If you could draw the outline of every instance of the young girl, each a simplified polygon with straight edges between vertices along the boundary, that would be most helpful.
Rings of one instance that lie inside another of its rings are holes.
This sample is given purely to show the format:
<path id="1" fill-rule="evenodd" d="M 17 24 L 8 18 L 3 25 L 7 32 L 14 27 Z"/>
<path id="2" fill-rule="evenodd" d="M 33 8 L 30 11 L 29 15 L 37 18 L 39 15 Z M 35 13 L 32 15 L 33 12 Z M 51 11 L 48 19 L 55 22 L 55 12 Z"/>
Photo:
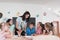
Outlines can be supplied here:
<path id="1" fill-rule="evenodd" d="M 37 27 L 36 34 L 38 35 L 42 34 L 42 23 L 40 22 L 37 23 Z"/>
<path id="2" fill-rule="evenodd" d="M 9 29 L 12 24 L 12 19 L 9 19 L 5 22 L 7 23 L 2 23 L 2 32 L 3 30 L 6 34 L 5 37 L 7 38 L 11 38 L 12 37 L 12 33 L 10 31 L 10 29 Z"/>
<path id="3" fill-rule="evenodd" d="M 52 36 L 53 32 L 53 28 L 49 22 L 47 22 L 46 24 L 45 22 L 45 27 L 44 34 L 49 35 L 47 34 L 51 34 Z"/>

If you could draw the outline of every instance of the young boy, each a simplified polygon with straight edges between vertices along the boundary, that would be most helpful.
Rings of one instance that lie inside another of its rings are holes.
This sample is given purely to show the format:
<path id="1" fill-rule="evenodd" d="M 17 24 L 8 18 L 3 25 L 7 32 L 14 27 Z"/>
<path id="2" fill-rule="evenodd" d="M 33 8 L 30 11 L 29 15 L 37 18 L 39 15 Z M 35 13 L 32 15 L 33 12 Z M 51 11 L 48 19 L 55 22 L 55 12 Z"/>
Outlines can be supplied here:
<path id="1" fill-rule="evenodd" d="M 30 26 L 26 28 L 26 32 L 27 36 L 33 36 L 35 33 L 35 27 L 33 26 L 35 26 L 33 22 L 32 22 L 28 25 Z"/>

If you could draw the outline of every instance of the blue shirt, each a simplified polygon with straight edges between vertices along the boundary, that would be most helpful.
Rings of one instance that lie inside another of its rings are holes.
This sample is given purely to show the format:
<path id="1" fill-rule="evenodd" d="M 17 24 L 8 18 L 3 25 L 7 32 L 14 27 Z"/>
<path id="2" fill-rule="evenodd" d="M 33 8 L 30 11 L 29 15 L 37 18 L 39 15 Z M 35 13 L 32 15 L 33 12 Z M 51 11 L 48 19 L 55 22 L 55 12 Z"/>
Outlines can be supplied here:
<path id="1" fill-rule="evenodd" d="M 26 32 L 27 36 L 32 36 L 30 35 L 35 34 L 35 28 L 30 29 L 28 26 L 26 29 Z"/>

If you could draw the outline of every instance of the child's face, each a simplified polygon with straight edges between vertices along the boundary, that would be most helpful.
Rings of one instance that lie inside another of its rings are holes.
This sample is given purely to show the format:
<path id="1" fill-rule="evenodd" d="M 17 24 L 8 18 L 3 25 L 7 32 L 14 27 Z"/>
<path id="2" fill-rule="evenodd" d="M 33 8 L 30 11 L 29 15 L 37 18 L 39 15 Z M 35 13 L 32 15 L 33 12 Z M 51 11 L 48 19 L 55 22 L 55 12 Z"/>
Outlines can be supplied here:
<path id="1" fill-rule="evenodd" d="M 48 30 L 48 29 L 45 24 L 45 29 Z"/>
<path id="2" fill-rule="evenodd" d="M 34 27 L 33 24 L 31 24 L 28 26 L 32 29 Z"/>
<path id="3" fill-rule="evenodd" d="M 41 24 L 37 23 L 37 27 L 40 27 L 40 25 Z"/>
<path id="4" fill-rule="evenodd" d="M 10 25 L 14 24 L 12 22 L 12 19 L 9 23 Z"/>

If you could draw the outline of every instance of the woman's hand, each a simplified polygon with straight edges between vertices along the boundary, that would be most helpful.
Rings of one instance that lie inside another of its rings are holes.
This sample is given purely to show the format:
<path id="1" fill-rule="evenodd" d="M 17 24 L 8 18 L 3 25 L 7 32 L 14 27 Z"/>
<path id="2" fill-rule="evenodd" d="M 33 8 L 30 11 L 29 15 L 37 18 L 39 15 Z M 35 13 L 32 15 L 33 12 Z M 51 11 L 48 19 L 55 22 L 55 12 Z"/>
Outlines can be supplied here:
<path id="1" fill-rule="evenodd" d="M 22 30 L 18 30 L 20 31 L 17 31 L 19 37 L 20 37 Z"/>

